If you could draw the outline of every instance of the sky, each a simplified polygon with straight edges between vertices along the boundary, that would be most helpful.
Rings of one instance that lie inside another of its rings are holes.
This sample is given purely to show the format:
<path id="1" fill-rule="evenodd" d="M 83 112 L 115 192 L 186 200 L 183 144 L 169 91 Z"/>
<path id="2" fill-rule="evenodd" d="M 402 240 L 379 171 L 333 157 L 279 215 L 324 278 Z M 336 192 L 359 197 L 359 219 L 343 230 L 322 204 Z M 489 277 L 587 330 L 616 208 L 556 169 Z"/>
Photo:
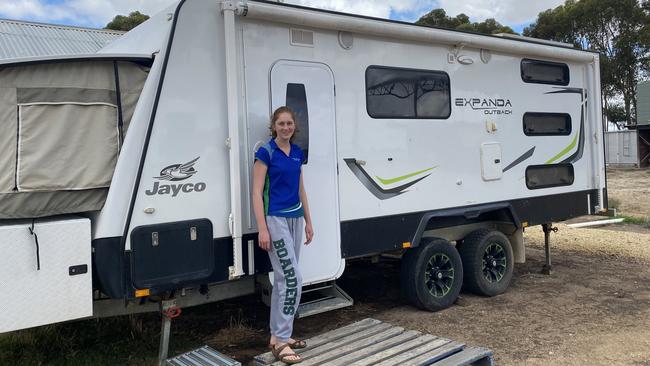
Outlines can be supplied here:
<path id="1" fill-rule="evenodd" d="M 488 18 L 494 18 L 499 22 L 509 26 L 519 33 L 529 24 L 534 21 L 539 12 L 562 4 L 565 0 L 537 0 L 533 1 L 511 0 L 285 0 L 286 3 L 390 19 L 412 22 L 432 9 L 443 8 L 449 16 L 455 16 L 460 13 L 465 13 L 473 21 L 482 21 Z M 102 28 L 116 15 L 121 14 L 125 15 L 135 10 L 149 15 L 153 15 L 176 1 L 164 0 L 0 0 L 0 18 L 22 20 L 98 28 Z"/>

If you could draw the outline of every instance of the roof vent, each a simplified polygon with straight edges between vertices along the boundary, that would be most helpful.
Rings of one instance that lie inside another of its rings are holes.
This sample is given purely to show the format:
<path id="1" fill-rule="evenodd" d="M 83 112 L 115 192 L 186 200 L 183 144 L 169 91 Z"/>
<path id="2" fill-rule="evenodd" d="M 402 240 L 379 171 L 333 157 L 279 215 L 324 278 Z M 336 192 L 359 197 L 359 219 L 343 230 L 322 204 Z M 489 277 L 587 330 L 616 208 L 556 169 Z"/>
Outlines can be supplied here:
<path id="1" fill-rule="evenodd" d="M 291 29 L 291 42 L 290 40 L 291 45 L 299 46 L 314 47 L 314 33 L 311 31 L 296 29 Z"/>

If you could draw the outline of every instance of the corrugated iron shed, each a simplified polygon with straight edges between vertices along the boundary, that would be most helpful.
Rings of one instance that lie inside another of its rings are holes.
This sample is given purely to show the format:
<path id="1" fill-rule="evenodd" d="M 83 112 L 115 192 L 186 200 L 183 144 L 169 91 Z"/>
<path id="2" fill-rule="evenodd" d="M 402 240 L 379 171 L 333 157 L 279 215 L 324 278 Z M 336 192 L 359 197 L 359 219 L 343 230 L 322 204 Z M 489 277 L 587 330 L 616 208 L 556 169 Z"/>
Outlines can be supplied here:
<path id="1" fill-rule="evenodd" d="M 21 21 L 0 19 L 0 59 L 21 58 L 26 57 L 56 55 L 87 54 L 95 53 L 106 44 L 121 36 L 124 32 L 119 31 L 87 28 Z"/>

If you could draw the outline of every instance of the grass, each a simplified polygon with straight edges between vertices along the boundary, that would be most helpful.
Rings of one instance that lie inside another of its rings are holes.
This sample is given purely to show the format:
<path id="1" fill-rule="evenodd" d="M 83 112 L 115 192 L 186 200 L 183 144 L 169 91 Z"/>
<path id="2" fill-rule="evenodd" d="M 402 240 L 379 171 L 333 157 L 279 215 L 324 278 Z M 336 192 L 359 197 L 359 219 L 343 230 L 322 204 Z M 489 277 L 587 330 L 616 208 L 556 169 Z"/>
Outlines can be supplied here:
<path id="1" fill-rule="evenodd" d="M 144 324 L 141 332 L 132 326 L 133 318 L 121 317 L 97 320 L 89 320 L 45 326 L 14 332 L 0 336 L 0 364 L 6 365 L 137 365 L 155 364 L 157 356 L 159 329 L 153 327 L 153 319 L 148 316 L 140 316 Z"/>
<path id="2" fill-rule="evenodd" d="M 650 219 L 646 217 L 640 217 L 621 215 L 616 216 L 619 218 L 623 218 L 624 220 L 623 222 L 625 223 L 643 226 L 646 227 L 650 227 Z"/>
<path id="3" fill-rule="evenodd" d="M 618 210 L 616 218 L 624 218 L 624 223 L 642 226 L 650 229 L 650 218 L 646 217 L 631 216 L 622 214 Z M 615 208 L 615 209 L 619 208 L 621 204 L 621 200 L 614 198 L 610 196 L 608 199 L 608 207 L 611 208 Z"/>
<path id="4" fill-rule="evenodd" d="M 78 321 L 32 328 L 0 335 L 0 365 L 55 365 L 88 366 L 119 365 L 157 365 L 161 323 L 161 319 L 159 313 L 149 313 L 136 315 Z M 207 343 L 219 350 L 226 351 L 235 345 L 247 345 L 258 348 L 267 341 L 267 332 L 264 328 L 268 321 L 268 310 L 256 296 L 239 298 L 235 301 L 224 301 L 183 309 L 182 315 L 172 321 L 169 355 L 171 357 L 201 346 Z"/>
<path id="5" fill-rule="evenodd" d="M 112 318 L 87 320 L 39 327 L 13 332 L 0 336 L 0 365 L 80 365 L 157 365 L 158 350 L 161 324 L 159 314 L 150 314 L 126 316 Z M 192 337 L 172 337 L 170 355 L 176 354 L 175 349 L 187 350 L 201 341 Z M 174 334 L 174 325 L 171 332 Z"/>

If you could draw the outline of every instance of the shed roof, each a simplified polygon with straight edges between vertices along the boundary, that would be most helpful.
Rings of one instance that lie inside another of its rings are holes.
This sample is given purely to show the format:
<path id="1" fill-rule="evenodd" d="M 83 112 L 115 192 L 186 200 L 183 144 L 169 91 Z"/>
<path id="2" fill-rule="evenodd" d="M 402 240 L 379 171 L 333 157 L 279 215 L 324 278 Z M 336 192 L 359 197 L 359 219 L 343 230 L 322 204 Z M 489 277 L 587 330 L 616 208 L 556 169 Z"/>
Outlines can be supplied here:
<path id="1" fill-rule="evenodd" d="M 49 24 L 14 20 L 0 19 L 0 59 L 6 59 L 38 56 L 59 55 L 88 54 L 94 53 L 113 40 L 121 36 L 124 32 L 118 31 Z"/>

